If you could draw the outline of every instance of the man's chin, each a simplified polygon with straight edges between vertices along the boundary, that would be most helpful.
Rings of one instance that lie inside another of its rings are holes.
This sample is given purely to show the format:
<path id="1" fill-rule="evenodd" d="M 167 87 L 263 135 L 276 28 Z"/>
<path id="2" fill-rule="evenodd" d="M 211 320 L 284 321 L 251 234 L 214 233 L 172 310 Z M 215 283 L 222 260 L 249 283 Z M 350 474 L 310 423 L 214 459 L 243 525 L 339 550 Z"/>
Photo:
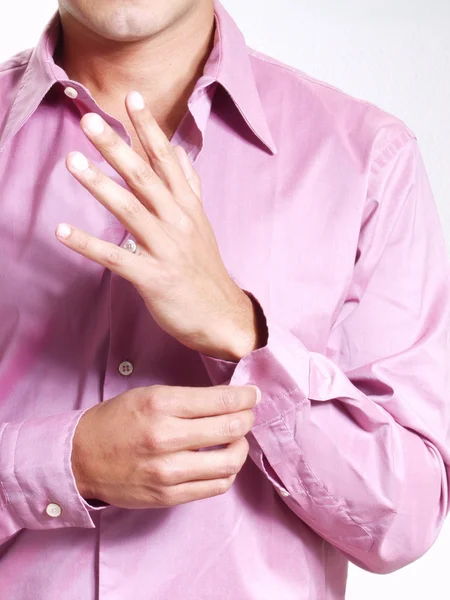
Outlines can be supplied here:
<path id="1" fill-rule="evenodd" d="M 158 24 L 150 22 L 146 14 L 146 20 L 128 16 L 128 18 L 122 15 L 117 16 L 109 15 L 103 20 L 97 19 L 90 23 L 83 23 L 98 35 L 108 40 L 120 42 L 136 42 L 150 37 L 159 31 Z"/>

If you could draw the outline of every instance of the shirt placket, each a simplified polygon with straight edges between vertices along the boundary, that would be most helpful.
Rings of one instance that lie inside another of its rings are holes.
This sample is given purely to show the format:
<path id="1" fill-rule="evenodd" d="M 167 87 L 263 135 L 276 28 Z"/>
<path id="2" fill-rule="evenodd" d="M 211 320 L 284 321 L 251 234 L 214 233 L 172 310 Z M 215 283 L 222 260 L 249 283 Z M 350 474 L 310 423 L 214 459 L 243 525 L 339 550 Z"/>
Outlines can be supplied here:
<path id="1" fill-rule="evenodd" d="M 134 388 L 157 383 L 157 347 L 161 340 L 161 331 L 149 313 L 141 297 L 131 283 L 113 272 L 108 272 L 109 298 L 109 339 L 106 364 L 101 395 L 103 402 Z M 117 600 L 117 595 L 123 584 L 123 574 L 115 553 L 110 551 L 117 543 L 114 515 L 108 518 L 108 514 L 98 513 L 95 518 L 98 531 L 97 569 L 98 595 L 99 600 Z M 183 146 L 193 164 L 201 150 L 203 142 L 203 134 L 210 111 L 212 94 L 206 93 L 206 87 L 197 88 L 189 101 L 189 109 L 171 140 L 171 144 Z M 77 82 L 68 81 L 62 82 L 66 96 L 77 103 L 81 114 L 88 112 L 98 112 L 113 128 L 127 144 L 131 146 L 131 138 L 121 122 L 102 111 L 88 90 Z M 111 215 L 110 225 L 105 231 L 103 237 L 106 241 L 117 244 L 128 251 L 134 253 L 138 250 L 138 242 L 130 232 L 119 222 L 115 216 Z M 107 174 L 117 181 L 118 176 L 108 163 L 102 162 L 99 166 Z"/>

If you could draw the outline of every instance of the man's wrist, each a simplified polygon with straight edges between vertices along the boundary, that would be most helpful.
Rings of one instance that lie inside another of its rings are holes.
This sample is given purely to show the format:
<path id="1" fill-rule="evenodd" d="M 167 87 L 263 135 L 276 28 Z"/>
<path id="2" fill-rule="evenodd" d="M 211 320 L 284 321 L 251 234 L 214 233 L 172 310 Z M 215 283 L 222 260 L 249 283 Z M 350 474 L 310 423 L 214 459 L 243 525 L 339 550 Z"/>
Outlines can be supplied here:
<path id="1" fill-rule="evenodd" d="M 95 498 L 95 494 L 90 487 L 86 473 L 86 461 L 84 455 L 84 448 L 86 444 L 86 417 L 88 412 L 93 410 L 93 406 L 82 415 L 75 430 L 72 442 L 71 463 L 72 471 L 77 489 L 81 497 L 86 500 L 89 498 Z"/>
<path id="2" fill-rule="evenodd" d="M 222 330 L 207 346 L 202 352 L 207 355 L 215 358 L 234 362 L 238 362 L 245 356 L 253 351 L 266 345 L 268 338 L 268 333 L 266 319 L 261 307 L 253 295 L 241 289 L 242 294 L 239 309 L 233 321 L 227 324 L 223 323 Z"/>
<path id="3" fill-rule="evenodd" d="M 72 455 L 72 470 L 74 477 L 76 486 L 79 493 L 82 498 L 86 500 L 93 497 L 88 485 L 84 478 L 82 466 L 77 458 L 74 454 L 75 450 L 73 450 Z"/>

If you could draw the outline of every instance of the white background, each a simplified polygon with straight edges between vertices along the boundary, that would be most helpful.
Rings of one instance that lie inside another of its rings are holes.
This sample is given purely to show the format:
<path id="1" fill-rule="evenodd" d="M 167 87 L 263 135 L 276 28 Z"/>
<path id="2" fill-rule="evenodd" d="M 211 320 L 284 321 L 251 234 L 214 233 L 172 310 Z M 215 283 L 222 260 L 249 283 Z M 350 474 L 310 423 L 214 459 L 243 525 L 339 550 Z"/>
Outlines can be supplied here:
<path id="1" fill-rule="evenodd" d="M 353 95 L 370 101 L 400 118 L 417 134 L 450 249 L 450 0 L 265 0 L 223 0 L 223 4 L 232 14 L 244 32 L 249 45 L 330 83 Z M 369 574 L 352 566 L 350 571 L 347 600 L 450 600 L 450 525 L 448 521 L 438 541 L 426 556 L 394 574 L 382 576 Z M 56 7 L 56 0 L 22 0 L 16 3 L 8 2 L 1 6 L 0 33 L 0 61 L 25 48 L 34 46 L 43 27 Z"/>

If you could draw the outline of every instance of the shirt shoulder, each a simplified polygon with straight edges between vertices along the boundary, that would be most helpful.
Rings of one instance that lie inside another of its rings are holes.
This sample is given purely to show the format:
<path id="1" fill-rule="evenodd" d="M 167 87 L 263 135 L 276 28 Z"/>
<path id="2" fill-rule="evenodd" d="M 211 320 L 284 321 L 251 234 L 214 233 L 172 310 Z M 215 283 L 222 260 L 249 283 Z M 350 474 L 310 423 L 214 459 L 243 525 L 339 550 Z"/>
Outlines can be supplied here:
<path id="1" fill-rule="evenodd" d="M 329 143 L 342 147 L 342 151 L 351 153 L 367 166 L 371 163 L 379 165 L 410 139 L 417 138 L 415 134 L 402 119 L 368 101 L 354 96 L 331 84 L 316 78 L 296 68 L 252 48 L 248 48 L 250 58 L 262 104 L 269 122 L 269 128 L 277 133 L 277 143 L 283 145 L 286 141 L 313 136 Z M 286 133 L 279 130 L 283 122 L 286 127 Z"/>
<path id="2" fill-rule="evenodd" d="M 26 68 L 32 53 L 33 48 L 28 48 L 30 49 L 25 49 L 12 56 L 1 63 L 0 64 L 0 78 L 2 79 L 16 69 L 21 67 Z"/>
<path id="3" fill-rule="evenodd" d="M 0 130 L 2 130 L 12 104 L 22 83 L 24 75 L 30 59 L 33 49 L 31 48 L 20 51 L 0 64 Z"/>

